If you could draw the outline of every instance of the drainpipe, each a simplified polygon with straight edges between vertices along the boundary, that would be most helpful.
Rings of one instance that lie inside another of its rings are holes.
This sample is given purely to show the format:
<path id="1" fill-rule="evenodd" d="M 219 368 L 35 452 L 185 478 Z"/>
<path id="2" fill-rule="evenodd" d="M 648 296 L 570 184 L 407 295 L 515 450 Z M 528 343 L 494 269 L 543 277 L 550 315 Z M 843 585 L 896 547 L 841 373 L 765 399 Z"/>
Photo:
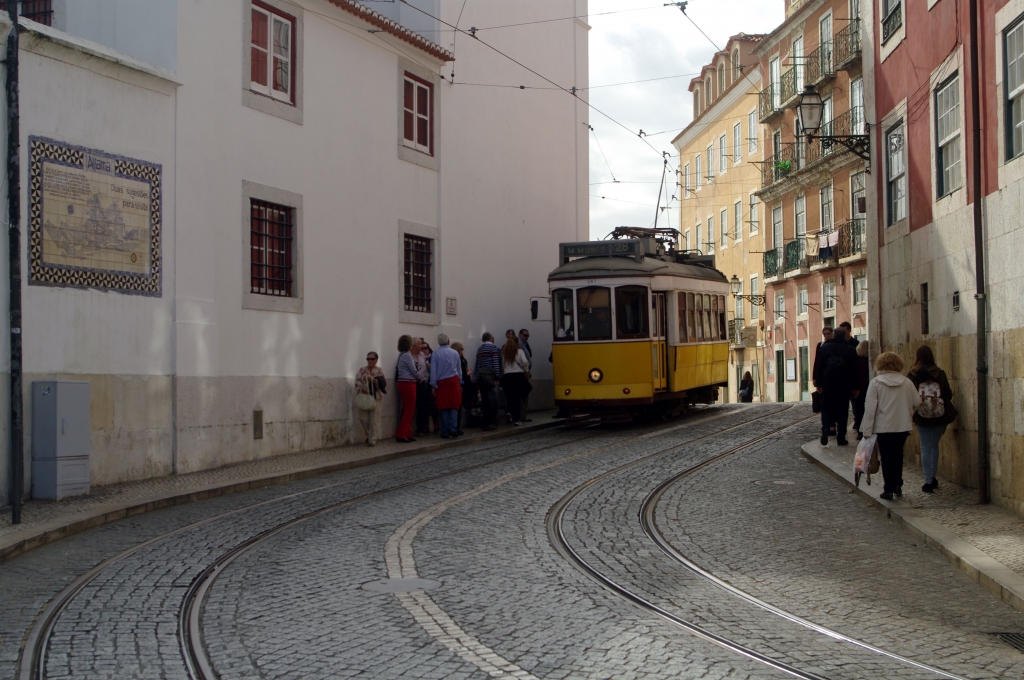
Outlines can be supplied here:
<path id="1" fill-rule="evenodd" d="M 21 289 L 20 183 L 18 74 L 19 38 L 17 8 L 18 2 L 7 2 L 8 12 L 12 25 L 7 41 L 6 74 L 7 124 L 8 128 L 7 151 L 8 213 L 9 239 L 9 289 L 10 363 L 11 466 L 10 495 L 12 509 L 12 524 L 20 524 L 24 483 L 22 376 L 22 337 L 21 330 L 22 312 Z"/>
<path id="2" fill-rule="evenodd" d="M 981 178 L 982 154 L 980 106 L 979 36 L 978 23 L 978 0 L 969 0 L 970 55 L 969 60 L 971 75 L 971 110 L 973 119 L 972 152 L 972 167 L 973 219 L 976 279 L 977 327 L 976 331 L 977 359 L 977 415 L 978 419 L 977 450 L 979 504 L 990 503 L 989 482 L 988 399 L 987 390 L 988 371 L 987 360 L 986 285 L 984 263 L 984 237 L 982 217 L 982 183 Z"/>

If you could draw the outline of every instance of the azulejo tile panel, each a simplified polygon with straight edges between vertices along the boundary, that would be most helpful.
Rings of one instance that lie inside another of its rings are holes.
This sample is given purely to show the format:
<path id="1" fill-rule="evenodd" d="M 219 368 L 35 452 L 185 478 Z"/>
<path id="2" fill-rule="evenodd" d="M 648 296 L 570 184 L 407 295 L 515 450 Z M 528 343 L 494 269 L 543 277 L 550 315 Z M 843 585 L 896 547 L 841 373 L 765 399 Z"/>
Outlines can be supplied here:
<path id="1" fill-rule="evenodd" d="M 89 288 L 151 296 L 161 296 L 161 165 L 30 135 L 29 202 L 30 229 L 29 240 L 29 284 L 36 285 Z"/>

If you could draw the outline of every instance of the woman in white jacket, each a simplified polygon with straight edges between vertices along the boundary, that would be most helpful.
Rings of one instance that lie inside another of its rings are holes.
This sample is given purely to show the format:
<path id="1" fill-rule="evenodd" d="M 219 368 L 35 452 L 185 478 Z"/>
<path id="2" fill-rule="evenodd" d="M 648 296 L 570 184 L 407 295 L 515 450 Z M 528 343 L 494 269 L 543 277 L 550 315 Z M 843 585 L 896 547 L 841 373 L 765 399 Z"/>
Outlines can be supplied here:
<path id="1" fill-rule="evenodd" d="M 902 496 L 902 477 L 904 444 L 913 427 L 912 417 L 921 401 L 918 391 L 910 380 L 901 374 L 904 365 L 902 360 L 896 353 L 886 352 L 878 356 L 875 363 L 877 375 L 869 384 L 865 402 L 865 412 L 860 426 L 864 436 L 876 435 L 880 454 L 884 485 L 880 498 L 890 500 L 895 496 Z"/>

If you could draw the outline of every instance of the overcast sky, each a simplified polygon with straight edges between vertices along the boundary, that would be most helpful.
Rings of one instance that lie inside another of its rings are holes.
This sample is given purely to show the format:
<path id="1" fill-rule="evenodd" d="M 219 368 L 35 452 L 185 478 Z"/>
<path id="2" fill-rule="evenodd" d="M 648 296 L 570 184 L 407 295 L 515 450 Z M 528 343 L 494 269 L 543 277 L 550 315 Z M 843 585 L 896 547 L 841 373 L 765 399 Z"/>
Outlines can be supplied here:
<path id="1" fill-rule="evenodd" d="M 632 135 L 593 109 L 589 121 L 595 132 L 590 137 L 590 221 L 592 238 L 602 238 L 617 225 L 652 227 L 662 171 L 659 151 L 675 152 L 670 140 L 692 120 L 692 103 L 686 87 L 717 50 L 676 7 L 662 7 L 666 0 L 590 0 L 590 104 L 633 131 Z M 783 20 L 783 0 L 689 0 L 687 14 L 721 48 L 734 33 L 767 33 Z M 678 226 L 678 199 L 659 219 L 659 226 Z M 594 87 L 601 85 L 687 74 L 686 76 L 613 87 Z M 672 191 L 677 160 L 670 160 L 669 198 L 678 191 Z M 657 151 L 652 149 L 634 134 L 641 129 L 652 135 L 647 138 Z M 663 221 L 670 212 L 671 223 Z M 601 154 L 594 135 L 608 161 Z M 612 183 L 612 172 L 619 183 Z"/>

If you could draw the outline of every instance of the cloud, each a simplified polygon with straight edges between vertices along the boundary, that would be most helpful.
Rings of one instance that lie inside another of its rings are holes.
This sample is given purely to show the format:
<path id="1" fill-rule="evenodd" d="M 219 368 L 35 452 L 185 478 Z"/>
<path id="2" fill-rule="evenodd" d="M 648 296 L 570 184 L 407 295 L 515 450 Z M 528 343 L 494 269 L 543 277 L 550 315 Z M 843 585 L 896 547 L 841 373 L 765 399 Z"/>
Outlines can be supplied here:
<path id="1" fill-rule="evenodd" d="M 590 111 L 590 123 L 594 128 L 590 145 L 590 183 L 590 194 L 606 198 L 590 198 L 591 238 L 601 238 L 618 225 L 649 227 L 654 221 L 663 166 L 661 151 L 675 152 L 670 140 L 692 119 L 692 103 L 688 90 L 689 82 L 712 57 L 717 50 L 676 7 L 659 7 L 649 0 L 590 0 L 589 73 L 591 86 L 688 74 L 682 77 L 611 87 L 596 87 L 589 92 L 590 104 L 628 128 L 629 132 L 596 111 Z M 686 13 L 719 46 L 724 46 L 729 36 L 740 32 L 755 33 L 772 31 L 783 19 L 783 2 L 759 0 L 690 0 Z M 677 161 L 670 159 L 661 206 L 679 193 L 675 186 Z M 659 211 L 658 226 L 677 226 L 679 201 L 672 201 L 668 211 Z M 654 150 L 635 134 L 642 128 Z M 607 159 L 607 164 L 595 140 L 595 134 Z M 620 183 L 611 184 L 611 172 Z"/>

